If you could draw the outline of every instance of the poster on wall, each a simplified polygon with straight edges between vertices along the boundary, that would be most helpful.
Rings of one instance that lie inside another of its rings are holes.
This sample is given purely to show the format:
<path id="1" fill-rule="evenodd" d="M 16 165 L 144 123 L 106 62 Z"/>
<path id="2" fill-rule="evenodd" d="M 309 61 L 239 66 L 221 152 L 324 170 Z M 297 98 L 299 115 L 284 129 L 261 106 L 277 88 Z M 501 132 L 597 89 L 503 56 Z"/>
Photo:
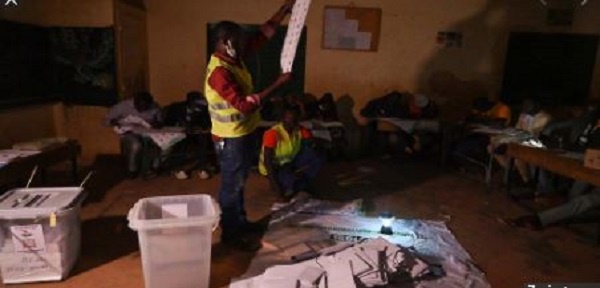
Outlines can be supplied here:
<path id="1" fill-rule="evenodd" d="M 369 51 L 374 52 L 378 50 L 381 25 L 381 9 L 377 8 L 343 7 L 333 6 L 326 6 L 324 12 L 324 27 L 322 45 L 323 49 L 332 49 L 358 51 Z"/>
<path id="2" fill-rule="evenodd" d="M 110 27 L 102 28 L 71 28 L 57 27 L 49 29 L 50 52 L 53 71 L 53 93 L 63 96 L 66 104 L 73 104 L 107 106 L 114 104 L 117 100 L 115 50 L 114 29 Z"/>

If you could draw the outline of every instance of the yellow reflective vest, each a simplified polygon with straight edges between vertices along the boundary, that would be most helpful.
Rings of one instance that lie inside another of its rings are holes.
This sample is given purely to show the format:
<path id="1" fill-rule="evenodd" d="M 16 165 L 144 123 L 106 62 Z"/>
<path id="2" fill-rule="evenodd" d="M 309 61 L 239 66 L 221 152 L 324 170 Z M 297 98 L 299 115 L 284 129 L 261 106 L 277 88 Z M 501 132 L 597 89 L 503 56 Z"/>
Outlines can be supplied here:
<path id="1" fill-rule="evenodd" d="M 292 162 L 301 149 L 302 141 L 302 133 L 300 128 L 295 130 L 291 135 L 287 132 L 282 123 L 279 123 L 271 128 L 271 130 L 275 130 L 277 134 L 277 145 L 274 150 L 274 154 L 275 160 L 277 165 L 283 165 Z M 269 175 L 264 162 L 264 146 L 262 147 L 259 162 L 259 172 L 263 175 Z"/>
<path id="2" fill-rule="evenodd" d="M 251 95 L 253 91 L 252 76 L 244 65 L 240 66 L 232 65 L 222 60 L 214 55 L 212 55 L 207 68 L 207 72 L 205 82 L 205 93 L 209 106 L 209 112 L 211 117 L 212 127 L 212 134 L 222 138 L 234 138 L 243 136 L 252 133 L 258 126 L 260 122 L 260 112 L 258 109 L 251 114 L 245 115 L 232 106 L 215 91 L 208 83 L 209 78 L 214 70 L 219 67 L 223 67 L 233 74 L 237 82 L 242 88 L 244 96 Z"/>

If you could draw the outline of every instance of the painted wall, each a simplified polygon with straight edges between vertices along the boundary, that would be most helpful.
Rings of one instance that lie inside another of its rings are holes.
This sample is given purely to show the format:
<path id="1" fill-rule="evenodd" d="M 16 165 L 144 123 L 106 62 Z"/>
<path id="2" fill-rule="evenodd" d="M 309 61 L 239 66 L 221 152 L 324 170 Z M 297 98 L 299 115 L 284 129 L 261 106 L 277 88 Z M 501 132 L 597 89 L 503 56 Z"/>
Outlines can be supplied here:
<path id="1" fill-rule="evenodd" d="M 450 1 L 428 0 L 358 0 L 352 1 L 326 0 L 313 0 L 312 9 L 307 20 L 308 34 L 306 77 L 306 91 L 318 95 L 330 90 L 337 96 L 348 94 L 352 97 L 347 101 L 355 115 L 369 100 L 394 89 L 423 92 L 435 97 L 444 107 L 443 111 L 449 118 L 464 109 L 473 97 L 485 92 L 495 96 L 499 93 L 506 47 L 509 31 L 548 31 L 576 33 L 600 33 L 600 2 L 592 1 L 585 7 L 576 11 L 575 22 L 571 28 L 552 28 L 545 25 L 546 10 L 535 0 L 470 0 Z M 194 0 L 179 0 L 176 5 L 170 1 L 148 0 L 148 7 L 151 90 L 163 105 L 181 99 L 187 90 L 201 89 L 205 70 L 206 24 L 226 19 L 244 23 L 262 23 L 276 10 L 282 1 L 276 0 L 250 0 L 246 1 L 226 0 L 206 2 Z M 324 5 L 350 5 L 383 8 L 382 35 L 378 52 L 372 53 L 321 49 L 323 11 Z M 436 44 L 437 31 L 457 31 L 463 33 L 463 49 L 443 49 Z M 600 81 L 598 75 L 594 78 L 593 95 L 600 96 Z M 600 56 L 596 67 L 600 67 Z"/>
<path id="2" fill-rule="evenodd" d="M 41 105 L 39 106 L 32 106 L 0 111 L 0 149 L 11 147 L 15 143 L 28 141 L 39 138 L 54 137 L 56 134 L 56 129 L 54 123 L 53 105 Z"/>
<path id="3" fill-rule="evenodd" d="M 101 121 L 107 110 L 106 108 L 77 106 L 65 106 L 61 104 L 54 104 L 35 107 L 10 110 L 0 113 L 0 132 L 8 131 L 9 138 L 2 137 L 0 145 L 10 145 L 14 141 L 22 141 L 42 137 L 63 136 L 79 140 L 83 148 L 82 160 L 89 163 L 98 153 L 116 153 L 118 149 L 118 139 L 110 129 L 101 127 Z M 18 22 L 34 24 L 46 26 L 91 27 L 104 27 L 113 25 L 113 0 L 38 0 L 34 1 L 19 1 L 19 7 L 0 10 L 0 18 Z M 15 122 L 19 125 L 9 131 L 7 127 L 13 127 Z"/>
<path id="4" fill-rule="evenodd" d="M 349 1 L 331 0 L 314 0 L 307 22 L 309 37 L 307 51 L 306 90 L 318 96 L 329 90 L 339 97 L 345 94 L 343 114 L 352 119 L 367 101 L 393 89 L 423 92 L 435 97 L 444 107 L 442 111 L 446 114 L 457 114 L 467 106 L 470 98 L 482 93 L 497 94 L 501 83 L 505 50 L 509 31 L 545 31 L 579 33 L 600 33 L 600 2 L 591 0 L 585 8 L 577 10 L 574 25 L 570 28 L 552 28 L 545 25 L 545 10 L 536 1 L 510 0 L 470 0 L 450 1 L 428 0 L 352 0 L 354 6 L 379 7 L 383 10 L 382 33 L 379 51 L 374 53 L 321 50 L 323 7 L 327 5 L 349 5 Z M 206 23 L 227 19 L 243 23 L 263 23 L 283 2 L 279 0 L 216 1 L 178 0 L 176 4 L 172 1 L 148 0 L 148 25 L 151 91 L 162 105 L 181 100 L 188 90 L 201 90 L 205 71 Z M 17 129 L 10 132 L 11 138 L 23 140 L 54 135 L 76 138 L 84 144 L 84 159 L 90 159 L 99 153 L 116 153 L 118 148 L 117 139 L 109 129 L 98 126 L 107 109 L 94 107 L 65 107 L 61 105 L 48 105 L 0 112 L 0 131 L 4 131 L 14 123 L 29 123 L 37 128 L 33 130 Z M 0 9 L 0 18 L 49 26 L 108 26 L 114 23 L 113 0 L 38 0 L 34 1 L 21 1 L 18 8 Z M 463 49 L 443 49 L 435 43 L 437 31 L 458 31 L 463 33 Z M 595 97 L 600 97 L 600 69 L 596 69 L 592 92 Z M 0 145 L 7 145 L 12 139 L 2 138 Z M 600 54 L 596 66 L 600 68 Z"/>

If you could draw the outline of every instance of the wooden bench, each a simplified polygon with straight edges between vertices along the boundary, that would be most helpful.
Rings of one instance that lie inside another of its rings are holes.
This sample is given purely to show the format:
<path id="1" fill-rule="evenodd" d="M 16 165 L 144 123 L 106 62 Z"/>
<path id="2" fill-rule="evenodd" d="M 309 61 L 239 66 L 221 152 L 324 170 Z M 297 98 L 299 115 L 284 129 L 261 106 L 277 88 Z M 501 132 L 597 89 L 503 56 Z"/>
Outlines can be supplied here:
<path id="1" fill-rule="evenodd" d="M 16 159 L 10 162 L 6 165 L 0 168 L 0 186 L 2 186 L 15 183 L 21 180 L 27 179 L 30 175 L 35 166 L 41 171 L 42 181 L 45 181 L 44 170 L 49 167 L 58 163 L 66 161 L 71 161 L 71 173 L 73 178 L 73 182 L 77 183 L 77 158 L 81 153 L 81 146 L 76 140 L 70 140 L 62 144 L 58 144 L 48 147 L 37 154 L 26 157 Z"/>
<path id="2" fill-rule="evenodd" d="M 505 172 L 504 182 L 507 192 L 511 194 L 512 181 L 511 172 L 514 165 L 514 160 L 519 159 L 531 165 L 568 178 L 588 183 L 596 187 L 600 187 L 600 170 L 596 170 L 585 167 L 582 160 L 561 156 L 561 152 L 545 149 L 532 147 L 511 143 L 508 147 L 506 154 L 510 157 L 509 166 Z M 564 221 L 564 223 L 597 223 L 597 240 L 600 245 L 600 215 L 594 208 L 593 210 Z"/>

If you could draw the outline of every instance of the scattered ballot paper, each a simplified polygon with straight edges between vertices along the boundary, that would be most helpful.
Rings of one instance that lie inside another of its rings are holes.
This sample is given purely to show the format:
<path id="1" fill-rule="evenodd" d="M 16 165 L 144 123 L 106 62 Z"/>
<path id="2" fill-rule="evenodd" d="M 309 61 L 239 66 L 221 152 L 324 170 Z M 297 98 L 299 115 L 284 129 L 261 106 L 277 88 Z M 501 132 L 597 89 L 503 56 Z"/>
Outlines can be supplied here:
<path id="1" fill-rule="evenodd" d="M 22 158 L 34 155 L 40 153 L 40 151 L 14 150 L 16 149 L 7 149 L 5 150 L 0 150 L 0 164 L 6 164 L 18 158 Z"/>
<path id="2" fill-rule="evenodd" d="M 387 285 L 392 276 L 401 276 L 406 277 L 406 281 L 418 281 L 420 277 L 430 273 L 429 265 L 409 249 L 395 245 L 383 238 L 376 238 L 355 245 L 335 246 L 346 248 L 333 254 L 323 254 L 317 258 L 291 265 L 280 265 L 269 268 L 260 276 L 235 282 L 229 286 L 233 288 L 266 288 L 329 287 L 349 288 L 364 287 L 373 287 Z"/>

